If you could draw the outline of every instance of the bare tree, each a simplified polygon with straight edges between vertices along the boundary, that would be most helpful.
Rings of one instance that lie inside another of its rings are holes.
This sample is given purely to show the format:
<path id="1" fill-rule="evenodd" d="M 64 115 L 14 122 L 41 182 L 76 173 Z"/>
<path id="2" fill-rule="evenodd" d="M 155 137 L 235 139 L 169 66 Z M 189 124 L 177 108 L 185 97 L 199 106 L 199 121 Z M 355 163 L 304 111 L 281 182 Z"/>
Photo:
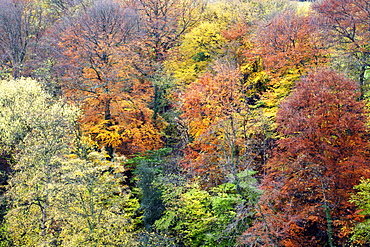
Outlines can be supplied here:
<path id="1" fill-rule="evenodd" d="M 15 0 L 2 0 L 0 3 L 0 62 L 1 60 L 0 68 L 9 71 L 14 78 L 20 77 L 25 69 L 23 68 L 25 60 L 33 54 L 42 35 L 45 28 L 44 10 L 33 1 Z"/>

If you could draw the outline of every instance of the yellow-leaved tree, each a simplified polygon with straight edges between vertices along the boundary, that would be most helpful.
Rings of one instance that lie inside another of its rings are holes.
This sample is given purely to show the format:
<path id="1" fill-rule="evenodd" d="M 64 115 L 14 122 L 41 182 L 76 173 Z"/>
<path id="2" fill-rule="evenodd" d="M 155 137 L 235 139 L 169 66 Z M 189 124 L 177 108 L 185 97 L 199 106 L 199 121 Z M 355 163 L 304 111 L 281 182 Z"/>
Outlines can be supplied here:
<path id="1" fill-rule="evenodd" d="M 188 84 L 197 79 L 198 75 L 206 71 L 206 68 L 219 56 L 223 53 L 222 48 L 226 41 L 226 40 L 222 33 L 232 22 L 237 19 L 237 15 L 234 10 L 235 6 L 230 3 L 217 2 L 207 5 L 198 24 L 184 35 L 180 46 L 174 48 L 171 52 L 172 57 L 168 60 L 165 63 L 166 70 L 177 80 L 178 85 Z"/>
<path id="2" fill-rule="evenodd" d="M 51 204 L 51 193 L 54 189 L 50 187 L 52 181 L 56 178 L 60 164 L 55 158 L 65 153 L 69 148 L 69 144 L 73 141 L 73 131 L 78 112 L 76 108 L 70 106 L 64 102 L 53 100 L 49 95 L 45 93 L 37 82 L 30 79 L 0 81 L 0 142 L 3 148 L 12 154 L 14 161 L 11 165 L 13 171 L 5 196 L 9 202 L 6 218 L 9 234 L 16 246 L 40 246 L 50 240 L 49 232 L 52 220 L 50 216 Z"/>
<path id="3" fill-rule="evenodd" d="M 15 246 L 114 246 L 132 243 L 131 233 L 140 217 L 134 220 L 135 213 L 139 206 L 138 201 L 132 197 L 130 190 L 122 186 L 124 168 L 119 161 L 113 162 L 106 160 L 106 154 L 79 151 L 89 148 L 79 148 L 76 127 L 79 110 L 69 105 L 64 100 L 57 100 L 48 95 L 36 81 L 29 79 L 0 81 L 0 138 L 1 148 L 12 154 L 13 158 L 11 165 L 13 172 L 10 177 L 4 198 L 8 204 L 8 210 L 5 217 L 5 230 Z"/>

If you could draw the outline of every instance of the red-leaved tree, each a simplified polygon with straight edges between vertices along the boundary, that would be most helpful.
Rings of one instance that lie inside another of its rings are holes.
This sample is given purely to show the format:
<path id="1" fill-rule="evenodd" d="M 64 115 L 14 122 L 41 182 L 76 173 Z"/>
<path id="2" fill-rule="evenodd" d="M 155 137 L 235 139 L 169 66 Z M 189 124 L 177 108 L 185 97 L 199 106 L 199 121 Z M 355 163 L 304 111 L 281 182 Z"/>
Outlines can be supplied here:
<path id="1" fill-rule="evenodd" d="M 260 221 L 244 235 L 244 242 L 257 241 L 259 246 L 323 246 L 327 244 L 331 246 L 343 246 L 347 240 L 350 229 L 356 218 L 354 206 L 348 202 L 349 196 L 361 177 L 369 176 L 368 161 L 368 152 L 369 144 L 366 137 L 364 106 L 363 102 L 358 101 L 359 96 L 358 85 L 353 81 L 333 71 L 324 69 L 311 73 L 298 84 L 293 92 L 282 105 L 277 115 L 278 130 L 281 136 L 276 149 L 266 168 L 267 175 L 262 182 L 262 188 L 265 192 L 260 203 Z"/>

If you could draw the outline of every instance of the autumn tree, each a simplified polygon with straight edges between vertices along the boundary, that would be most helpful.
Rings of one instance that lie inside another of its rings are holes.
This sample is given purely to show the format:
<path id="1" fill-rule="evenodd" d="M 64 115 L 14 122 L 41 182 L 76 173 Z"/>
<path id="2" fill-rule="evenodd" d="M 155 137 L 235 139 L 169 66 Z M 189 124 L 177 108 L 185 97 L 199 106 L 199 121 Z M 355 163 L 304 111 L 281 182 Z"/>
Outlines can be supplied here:
<path id="1" fill-rule="evenodd" d="M 230 6 L 232 11 L 236 14 L 237 18 L 236 20 L 233 20 L 233 22 L 243 22 L 249 25 L 257 25 L 259 22 L 269 20 L 273 16 L 278 13 L 284 12 L 284 11 L 293 7 L 292 1 L 286 0 L 249 0 L 247 1 L 226 1 Z"/>
<path id="2" fill-rule="evenodd" d="M 201 0 L 168 0 L 170 1 L 158 0 L 151 1 L 145 0 L 135 0 L 133 1 L 128 1 L 130 6 L 135 10 L 139 18 L 139 31 L 136 36 L 135 41 L 130 44 L 131 49 L 137 55 L 139 59 L 132 60 L 132 64 L 139 76 L 140 80 L 144 81 L 152 87 L 153 93 L 153 97 L 150 103 L 150 107 L 154 112 L 153 119 L 156 121 L 163 116 L 169 124 L 165 132 L 169 139 L 176 139 L 172 130 L 176 128 L 176 124 L 173 120 L 174 116 L 173 107 L 171 103 L 171 95 L 174 89 L 174 84 L 172 79 L 166 75 L 163 63 L 170 57 L 169 51 L 181 43 L 182 36 L 199 22 L 201 14 L 205 5 L 205 1 Z"/>
<path id="3" fill-rule="evenodd" d="M 288 9 L 281 13 L 275 15 L 268 21 L 261 25 L 257 32 L 258 34 L 257 39 L 261 51 L 260 55 L 264 56 L 264 64 L 268 69 L 273 69 L 272 73 L 279 73 L 279 70 L 298 69 L 311 64 L 318 64 L 322 58 L 322 52 L 323 46 L 320 46 L 320 40 L 315 39 L 315 35 L 316 27 L 314 21 L 311 17 L 304 15 L 299 15 L 295 9 Z"/>
<path id="4" fill-rule="evenodd" d="M 353 188 L 357 190 L 356 193 L 351 196 L 351 202 L 355 204 L 359 208 L 358 213 L 360 218 L 364 218 L 362 222 L 357 222 L 353 230 L 353 234 L 350 239 L 356 244 L 363 246 L 369 244 L 370 239 L 369 230 L 370 224 L 368 216 L 370 212 L 369 210 L 370 208 L 369 200 L 370 190 L 370 179 L 362 179 L 359 184 Z"/>
<path id="5" fill-rule="evenodd" d="M 334 46 L 334 56 L 335 60 L 334 64 L 343 70 L 347 70 L 360 84 L 360 88 L 363 94 L 368 91 L 368 82 L 369 84 L 368 72 L 370 64 L 370 52 L 369 41 L 370 37 L 368 32 L 370 23 L 370 5 L 368 1 L 364 0 L 357 1 L 353 0 L 341 0 L 337 1 L 331 0 L 317 1 L 313 6 L 314 9 L 322 20 L 323 33 L 331 44 Z"/>
<path id="6" fill-rule="evenodd" d="M 355 218 L 355 206 L 348 201 L 354 185 L 358 184 L 361 177 L 369 176 L 368 161 L 368 143 L 366 135 L 364 104 L 358 101 L 359 93 L 357 83 L 328 69 L 322 69 L 311 73 L 300 81 L 290 96 L 282 104 L 277 116 L 278 131 L 282 138 L 278 141 L 278 145 L 266 167 L 266 176 L 262 182 L 262 188 L 265 192 L 260 203 L 260 221 L 244 235 L 247 243 L 255 242 L 262 246 L 315 246 L 328 244 L 330 246 L 344 245 L 348 239 L 349 233 Z"/>
<path id="7" fill-rule="evenodd" d="M 188 32 L 183 35 L 181 44 L 170 51 L 171 56 L 165 63 L 165 68 L 175 79 L 177 85 L 181 88 L 195 80 L 205 72 L 217 58 L 229 56 L 228 52 L 224 48 L 228 41 L 224 34 L 229 31 L 233 25 L 240 27 L 249 26 L 241 24 L 244 20 L 240 20 L 242 15 L 239 11 L 244 5 L 241 3 L 216 1 L 216 2 L 208 4 L 204 9 L 199 23 Z"/>
<path id="8" fill-rule="evenodd" d="M 262 58 L 263 65 L 270 79 L 268 90 L 264 95 L 263 103 L 266 107 L 266 114 L 270 116 L 275 116 L 279 101 L 289 94 L 296 80 L 302 75 L 304 75 L 309 68 L 326 62 L 325 52 L 325 44 L 318 34 L 318 27 L 315 19 L 308 15 L 298 14 L 296 9 L 290 8 L 283 12 L 277 13 L 269 19 L 262 22 L 256 32 L 255 46 L 250 50 L 246 50 L 246 55 L 258 56 Z"/>
<path id="9" fill-rule="evenodd" d="M 234 246 L 241 229 L 243 230 L 248 227 L 247 218 L 251 216 L 242 215 L 238 213 L 238 207 L 246 207 L 253 204 L 257 201 L 259 195 L 259 191 L 254 185 L 256 181 L 252 176 L 254 174 L 250 170 L 246 170 L 238 174 L 241 183 L 230 182 L 219 185 L 207 191 L 200 188 L 198 181 L 185 183 L 183 181 L 179 183 L 174 183 L 169 181 L 168 177 L 162 179 L 162 196 L 166 210 L 161 218 L 155 222 L 155 228 L 174 238 L 178 246 L 182 245 L 189 246 Z"/>
<path id="10" fill-rule="evenodd" d="M 112 158 L 114 149 L 118 148 L 120 152 L 127 154 L 158 148 L 162 145 L 159 132 L 162 124 L 155 125 L 152 121 L 153 111 L 147 107 L 151 99 L 153 92 L 150 84 L 146 81 L 138 79 L 132 65 L 132 61 L 141 59 L 128 49 L 127 44 L 133 39 L 137 26 L 137 17 L 134 11 L 119 1 L 96 1 L 92 6 L 81 10 L 77 16 L 71 16 L 65 21 L 59 41 L 59 46 L 61 50 L 60 65 L 63 72 L 62 86 L 67 97 L 82 106 L 85 111 L 82 121 L 84 130 L 91 135 L 100 147 L 104 147 Z"/>
<path id="11" fill-rule="evenodd" d="M 226 27 L 218 23 L 208 22 L 204 21 L 194 28 L 188 33 L 184 35 L 182 44 L 175 50 L 171 52 L 175 54 L 172 58 L 165 62 L 166 70 L 173 76 L 180 88 L 196 80 L 198 76 L 205 72 L 207 67 L 220 55 L 221 49 L 225 42 L 225 38 L 221 35 L 221 30 Z"/>
<path id="12" fill-rule="evenodd" d="M 59 188 L 51 194 L 53 205 L 53 209 L 50 213 L 53 220 L 52 231 L 56 237 L 61 246 L 134 246 L 133 233 L 141 222 L 139 217 L 137 217 L 137 211 L 139 207 L 138 199 L 134 198 L 128 186 L 122 187 L 125 180 L 124 172 L 125 168 L 118 159 L 114 162 L 106 160 L 106 153 L 96 152 L 89 152 L 86 154 L 78 153 L 60 158 L 61 166 L 59 172 L 59 178 L 53 181 L 52 187 Z"/>
<path id="13" fill-rule="evenodd" d="M 183 113 L 181 117 L 187 125 L 189 129 L 189 135 L 191 140 L 187 148 L 185 157 L 182 163 L 185 168 L 195 175 L 202 176 L 201 186 L 211 187 L 226 181 L 226 175 L 231 174 L 235 175 L 238 172 L 245 169 L 253 169 L 256 159 L 264 152 L 260 148 L 265 141 L 264 137 L 258 138 L 259 135 L 264 136 L 263 132 L 264 126 L 263 121 L 259 121 L 259 116 L 258 112 L 252 112 L 248 103 L 248 83 L 242 79 L 240 71 L 233 64 L 225 62 L 219 62 L 214 68 L 214 74 L 206 74 L 198 80 L 190 84 L 186 92 L 182 95 L 183 99 L 182 106 Z"/>
<path id="14" fill-rule="evenodd" d="M 50 233 L 51 221 L 50 213 L 51 209 L 51 194 L 56 188 L 50 185 L 58 175 L 57 171 L 60 165 L 56 158 L 62 155 L 69 149 L 69 145 L 73 140 L 72 134 L 77 116 L 77 109 L 71 107 L 62 101 L 55 101 L 46 93 L 42 89 L 38 83 L 29 79 L 20 79 L 22 80 L 1 81 L 0 100 L 1 111 L 0 118 L 0 141 L 2 148 L 11 152 L 15 163 L 10 164 L 13 171 L 5 195 L 9 204 L 6 219 L 9 233 L 15 245 L 25 245 L 29 246 L 48 243 L 53 238 Z"/>
<path id="15" fill-rule="evenodd" d="M 162 93 L 161 81 L 156 78 L 162 77 L 163 63 L 168 57 L 168 51 L 180 43 L 182 36 L 198 22 L 205 4 L 203 0 L 168 0 L 170 1 L 158 0 L 151 1 L 145 0 L 130 1 L 129 6 L 135 10 L 139 19 L 139 30 L 135 42 L 131 43 L 131 48 L 141 59 L 132 62 L 136 70 L 140 75 L 142 80 L 150 81 L 153 87 L 155 95 L 153 105 L 154 109 L 161 103 L 158 94 Z"/>
<path id="16" fill-rule="evenodd" d="M 39 83 L 29 79 L 22 79 L 15 81 L 0 81 L 0 92 L 0 138 L 1 148 L 12 152 L 13 161 L 11 165 L 12 171 L 4 198 L 8 202 L 4 228 L 16 246 L 91 246 L 125 244 L 132 243 L 132 233 L 140 221 L 140 217 L 136 217 L 136 211 L 139 207 L 138 200 L 133 197 L 129 188 L 121 185 L 125 183 L 124 168 L 119 159 L 114 162 L 106 161 L 106 153 L 92 152 L 92 147 L 87 145 L 82 137 L 76 138 L 76 126 L 78 114 L 78 110 L 61 100 L 56 100 L 43 91 Z"/>
<path id="17" fill-rule="evenodd" d="M 43 5 L 51 10 L 53 14 L 54 18 L 59 19 L 57 18 L 65 17 L 65 15 L 70 14 L 75 11 L 79 8 L 83 8 L 87 7 L 91 3 L 90 1 L 80 0 L 41 0 Z"/>

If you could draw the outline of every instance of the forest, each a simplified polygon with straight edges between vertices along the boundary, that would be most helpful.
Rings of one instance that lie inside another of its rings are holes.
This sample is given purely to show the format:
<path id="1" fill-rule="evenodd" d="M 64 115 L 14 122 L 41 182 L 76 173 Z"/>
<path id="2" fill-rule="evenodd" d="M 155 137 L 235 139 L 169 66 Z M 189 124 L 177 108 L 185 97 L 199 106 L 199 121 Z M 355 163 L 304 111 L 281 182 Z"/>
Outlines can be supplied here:
<path id="1" fill-rule="evenodd" d="M 212 246 L 223 247 L 370 246 L 370 2 L 366 0 L 327 0 L 305 1 L 273 0 L 0 0 L 0 247 L 22 246 L 37 247 L 94 247 L 113 246 L 136 247 L 181 247 Z"/>

